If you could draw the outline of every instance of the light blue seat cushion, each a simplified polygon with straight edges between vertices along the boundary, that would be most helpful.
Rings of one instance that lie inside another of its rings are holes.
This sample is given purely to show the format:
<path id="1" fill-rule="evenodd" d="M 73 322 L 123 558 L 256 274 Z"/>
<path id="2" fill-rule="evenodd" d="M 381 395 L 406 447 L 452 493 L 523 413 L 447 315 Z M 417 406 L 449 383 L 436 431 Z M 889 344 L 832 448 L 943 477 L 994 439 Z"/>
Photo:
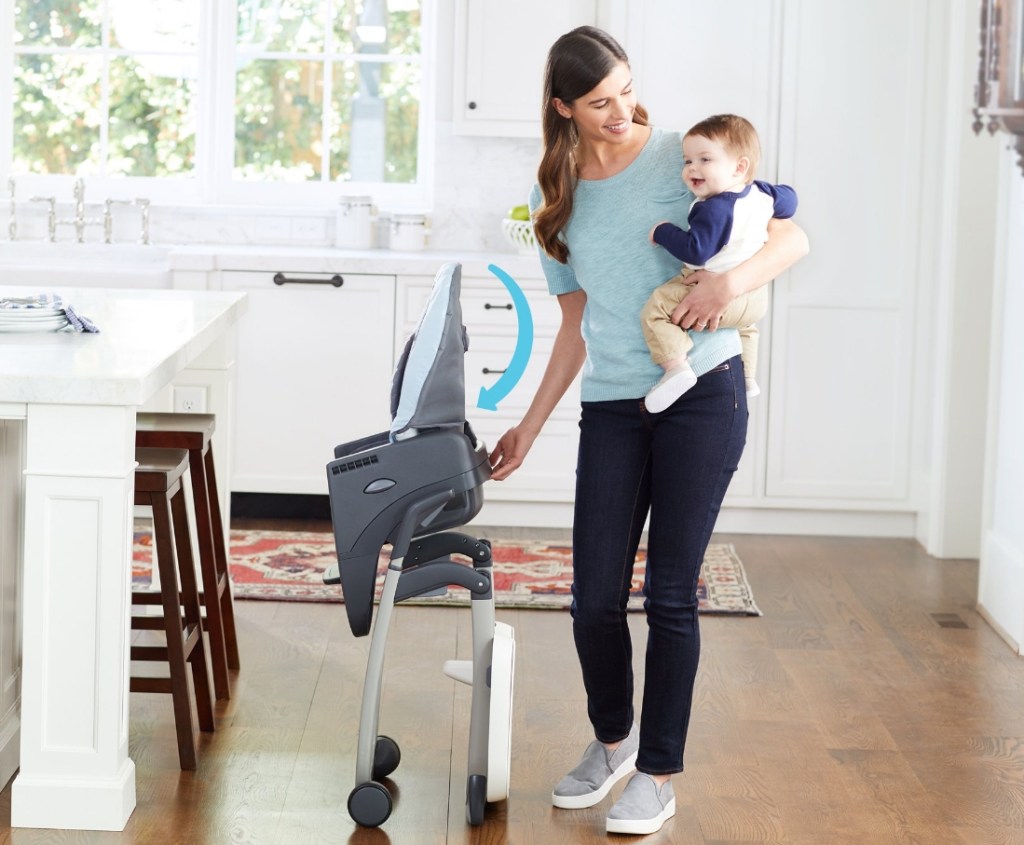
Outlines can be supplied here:
<path id="1" fill-rule="evenodd" d="M 442 266 L 436 274 L 430 296 L 415 332 L 407 342 L 396 368 L 392 384 L 391 399 L 392 424 L 390 430 L 391 441 L 403 439 L 425 429 L 462 428 L 465 423 L 465 389 L 464 356 L 469 344 L 462 318 L 460 298 L 461 282 L 461 264 L 449 263 Z"/>

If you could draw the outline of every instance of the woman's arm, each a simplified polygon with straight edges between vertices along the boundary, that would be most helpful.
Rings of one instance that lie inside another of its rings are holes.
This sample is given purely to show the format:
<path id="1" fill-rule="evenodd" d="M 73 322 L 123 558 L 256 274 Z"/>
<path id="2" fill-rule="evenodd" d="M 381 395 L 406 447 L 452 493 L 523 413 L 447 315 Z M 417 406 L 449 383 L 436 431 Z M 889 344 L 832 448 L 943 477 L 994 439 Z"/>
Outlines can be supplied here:
<path id="1" fill-rule="evenodd" d="M 586 351 L 581 332 L 582 317 L 587 295 L 580 289 L 571 293 L 559 295 L 558 300 L 561 311 L 561 322 L 543 378 L 531 403 L 521 422 L 504 433 L 489 455 L 493 480 L 503 480 L 521 465 L 551 413 L 577 375 L 586 357 Z"/>
<path id="2" fill-rule="evenodd" d="M 736 297 L 767 284 L 809 252 L 809 243 L 805 232 L 791 220 L 772 218 L 768 224 L 768 240 L 758 252 L 736 267 L 720 274 L 701 269 L 687 278 L 687 282 L 695 286 L 673 311 L 672 320 L 686 330 L 695 326 L 715 330 L 726 307 Z"/>

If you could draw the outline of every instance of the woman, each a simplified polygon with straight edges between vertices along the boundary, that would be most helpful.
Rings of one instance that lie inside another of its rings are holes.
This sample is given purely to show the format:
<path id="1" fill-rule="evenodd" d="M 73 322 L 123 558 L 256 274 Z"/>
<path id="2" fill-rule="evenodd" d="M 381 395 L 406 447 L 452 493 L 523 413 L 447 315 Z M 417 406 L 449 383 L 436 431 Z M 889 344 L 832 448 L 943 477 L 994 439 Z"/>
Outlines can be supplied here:
<path id="1" fill-rule="evenodd" d="M 543 116 L 544 151 L 530 205 L 549 290 L 559 298 L 561 322 L 547 370 L 524 419 L 501 437 L 490 456 L 494 480 L 504 479 L 520 466 L 555 405 L 583 367 L 581 416 L 573 538 L 573 631 L 596 738 L 579 763 L 553 790 L 553 805 L 566 809 L 589 807 L 601 801 L 617 781 L 637 769 L 605 822 L 608 832 L 644 834 L 658 830 L 675 811 L 671 775 L 681 771 L 699 650 L 696 588 L 699 571 L 723 497 L 743 449 L 748 418 L 738 335 L 734 329 L 718 329 L 718 320 L 732 298 L 767 283 L 807 252 L 806 237 L 791 221 L 772 220 L 768 244 L 747 262 L 723 275 L 700 271 L 692 277 L 699 284 L 673 315 L 682 328 L 693 329 L 691 361 L 698 384 L 662 413 L 648 413 L 642 399 L 662 375 L 646 347 L 638 315 L 652 290 L 678 272 L 678 261 L 648 242 L 651 225 L 665 219 L 684 220 L 693 198 L 682 183 L 681 135 L 652 128 L 634 94 L 627 56 L 614 39 L 594 27 L 581 27 L 559 38 L 548 53 Z M 635 554 L 648 515 L 650 520 L 644 593 L 648 628 L 645 685 L 639 729 L 634 722 L 632 655 L 625 610 Z"/>

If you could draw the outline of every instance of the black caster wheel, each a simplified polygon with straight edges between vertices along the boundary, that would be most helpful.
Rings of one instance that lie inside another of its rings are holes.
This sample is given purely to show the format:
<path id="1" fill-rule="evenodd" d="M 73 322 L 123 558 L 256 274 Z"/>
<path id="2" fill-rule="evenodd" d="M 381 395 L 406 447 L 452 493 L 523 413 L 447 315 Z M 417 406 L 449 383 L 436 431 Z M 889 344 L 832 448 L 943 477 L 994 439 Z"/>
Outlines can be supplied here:
<path id="1" fill-rule="evenodd" d="M 377 736 L 375 748 L 372 776 L 374 781 L 379 781 L 391 774 L 399 765 L 401 758 L 400 750 L 396 742 L 388 736 Z"/>
<path id="2" fill-rule="evenodd" d="M 353 789 L 348 800 L 348 810 L 351 817 L 358 825 L 365 827 L 377 827 L 387 820 L 392 810 L 392 802 L 391 795 L 385 787 L 378 783 L 372 781 L 360 784 Z"/>
<path id="3" fill-rule="evenodd" d="M 476 826 L 483 823 L 487 790 L 487 777 L 482 775 L 470 775 L 467 782 L 467 820 L 470 825 Z"/>

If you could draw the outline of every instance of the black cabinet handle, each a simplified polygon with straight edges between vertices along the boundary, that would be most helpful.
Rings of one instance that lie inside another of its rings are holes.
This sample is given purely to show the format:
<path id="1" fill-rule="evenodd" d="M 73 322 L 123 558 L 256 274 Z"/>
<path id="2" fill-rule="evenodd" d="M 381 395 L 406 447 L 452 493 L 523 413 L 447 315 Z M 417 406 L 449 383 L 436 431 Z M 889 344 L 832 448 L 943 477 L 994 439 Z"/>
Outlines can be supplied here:
<path id="1" fill-rule="evenodd" d="M 283 273 L 279 272 L 273 276 L 273 281 L 275 285 L 282 286 L 286 284 L 316 284 L 320 285 L 329 284 L 337 288 L 341 287 L 345 281 L 340 274 L 333 274 L 329 279 L 307 278 L 294 277 L 290 278 Z"/>
<path id="2" fill-rule="evenodd" d="M 468 104 L 468 108 L 471 110 L 475 110 L 477 107 L 477 103 L 474 101 L 470 101 Z"/>
<path id="3" fill-rule="evenodd" d="M 485 311 L 486 310 L 496 309 L 513 310 L 513 303 L 499 304 L 493 304 L 488 302 L 484 304 Z"/>
<path id="4" fill-rule="evenodd" d="M 501 374 L 506 372 L 506 369 L 492 369 L 485 366 L 482 370 L 483 375 L 496 374 Z"/>

